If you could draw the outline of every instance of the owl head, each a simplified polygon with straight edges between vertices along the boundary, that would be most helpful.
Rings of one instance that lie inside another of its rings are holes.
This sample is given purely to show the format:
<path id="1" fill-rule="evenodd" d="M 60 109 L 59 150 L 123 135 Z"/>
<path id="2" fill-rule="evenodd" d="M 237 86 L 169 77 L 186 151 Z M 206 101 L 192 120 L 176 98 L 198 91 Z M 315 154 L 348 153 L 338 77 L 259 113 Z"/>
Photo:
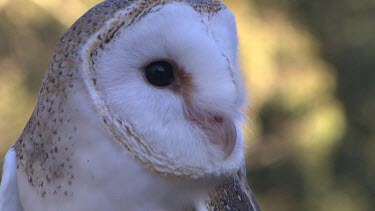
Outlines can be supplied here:
<path id="1" fill-rule="evenodd" d="M 74 88 L 83 87 L 89 98 L 89 103 L 113 140 L 119 143 L 119 147 L 131 154 L 139 163 L 160 174 L 187 177 L 198 177 L 231 173 L 238 169 L 243 159 L 243 139 L 240 126 L 242 118 L 241 110 L 245 97 L 241 76 L 238 69 L 238 44 L 235 19 L 232 13 L 218 0 L 140 0 L 136 1 L 108 0 L 92 9 L 73 25 L 59 42 L 53 61 L 53 65 L 44 82 L 44 87 L 56 79 L 60 90 L 74 95 Z M 42 88 L 40 100 L 51 93 Z"/>

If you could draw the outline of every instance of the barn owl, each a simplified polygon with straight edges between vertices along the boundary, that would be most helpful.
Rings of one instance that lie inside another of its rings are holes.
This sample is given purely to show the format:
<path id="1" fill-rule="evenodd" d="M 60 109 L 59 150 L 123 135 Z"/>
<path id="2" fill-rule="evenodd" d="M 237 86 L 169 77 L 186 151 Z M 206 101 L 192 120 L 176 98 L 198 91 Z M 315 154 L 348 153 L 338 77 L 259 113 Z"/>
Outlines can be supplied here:
<path id="1" fill-rule="evenodd" d="M 40 211 L 45 210 L 93 211 L 112 210 L 150 210 L 155 211 L 178 210 L 260 210 L 246 181 L 243 138 L 240 126 L 243 116 L 241 109 L 245 101 L 245 93 L 237 62 L 237 35 L 234 16 L 220 0 L 107 0 L 87 12 L 63 35 L 56 47 L 47 73 L 42 83 L 36 108 L 17 142 L 8 152 L 5 158 L 4 169 L 0 193 L 0 207 L 1 211 L 20 210 Z"/>

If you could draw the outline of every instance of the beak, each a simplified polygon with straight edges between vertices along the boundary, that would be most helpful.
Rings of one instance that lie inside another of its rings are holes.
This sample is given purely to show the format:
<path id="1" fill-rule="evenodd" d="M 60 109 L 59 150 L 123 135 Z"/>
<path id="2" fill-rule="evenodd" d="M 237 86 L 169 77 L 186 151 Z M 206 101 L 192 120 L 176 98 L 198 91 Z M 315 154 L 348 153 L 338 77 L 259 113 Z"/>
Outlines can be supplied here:
<path id="1" fill-rule="evenodd" d="M 188 119 L 192 121 L 198 125 L 202 129 L 209 139 L 210 143 L 211 143 L 219 147 L 223 151 L 225 155 L 225 159 L 229 157 L 232 153 L 236 144 L 237 134 L 235 125 L 232 118 L 226 116 L 221 114 L 214 114 L 209 112 L 205 112 L 201 110 L 197 111 L 192 110 L 188 110 L 187 115 Z"/>

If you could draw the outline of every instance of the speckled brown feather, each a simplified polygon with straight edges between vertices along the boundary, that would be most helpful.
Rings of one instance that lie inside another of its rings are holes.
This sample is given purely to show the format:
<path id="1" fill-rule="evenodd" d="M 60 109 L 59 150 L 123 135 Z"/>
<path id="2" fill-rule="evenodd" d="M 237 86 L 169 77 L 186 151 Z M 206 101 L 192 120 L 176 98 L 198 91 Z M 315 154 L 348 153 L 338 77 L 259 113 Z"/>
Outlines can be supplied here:
<path id="1" fill-rule="evenodd" d="M 58 43 L 51 61 L 49 69 L 43 82 L 39 95 L 38 102 L 34 111 L 15 147 L 17 155 L 17 168 L 25 172 L 29 182 L 40 196 L 44 197 L 48 194 L 69 196 L 70 194 L 65 187 L 74 185 L 74 164 L 70 160 L 74 146 L 74 138 L 77 134 L 82 132 L 79 123 L 70 121 L 77 115 L 81 115 L 69 104 L 70 98 L 75 95 L 76 90 L 87 89 L 83 78 L 81 65 L 86 58 L 81 53 L 83 48 L 88 41 L 95 40 L 96 45 L 92 45 L 99 49 L 113 38 L 118 30 L 125 23 L 120 21 L 111 26 L 106 26 L 108 20 L 112 19 L 120 11 L 125 11 L 128 19 L 128 25 L 133 24 L 150 11 L 154 7 L 174 0 L 108 0 L 98 5 L 86 13 L 65 33 Z M 240 194 L 244 201 L 248 201 L 244 184 L 240 182 L 236 176 L 227 180 L 223 186 L 211 196 L 210 206 L 221 210 L 217 200 L 223 198 L 224 190 L 234 190 L 233 197 Z M 225 7 L 220 0 L 176 0 L 190 5 L 197 11 L 201 13 L 214 13 Z M 105 34 L 96 35 L 104 27 L 108 28 Z M 227 196 L 228 200 L 233 201 L 233 206 L 237 206 L 237 200 Z M 95 57 L 95 51 L 91 51 L 91 58 Z M 95 86 L 95 78 L 91 78 L 93 86 Z M 95 63 L 93 58 L 90 64 Z M 104 124 L 108 123 L 104 118 Z"/>
<path id="2" fill-rule="evenodd" d="M 218 187 L 215 192 L 210 194 L 210 200 L 206 203 L 208 211 L 222 211 L 226 210 L 241 211 L 260 211 L 260 208 L 251 190 L 248 185 L 246 177 L 246 172 L 245 165 L 243 165 L 239 172 L 231 177 L 226 178 L 220 187 Z"/>
<path id="3" fill-rule="evenodd" d="M 130 5 L 131 1 L 106 1 L 92 9 L 80 18 L 63 36 L 57 44 L 50 65 L 49 69 L 42 83 L 37 104 L 33 113 L 23 132 L 15 146 L 18 164 L 16 168 L 21 168 L 25 172 L 29 182 L 39 194 L 43 197 L 47 194 L 69 194 L 63 187 L 74 183 L 74 175 L 72 172 L 74 165 L 70 161 L 71 152 L 70 148 L 74 147 L 72 141 L 76 133 L 80 132 L 80 126 L 71 122 L 74 112 L 68 112 L 67 100 L 74 94 L 74 90 L 83 87 L 79 64 L 82 60 L 80 53 L 81 48 L 94 33 L 103 26 L 106 20 L 111 18 L 116 12 Z M 52 185 L 56 188 L 51 189 L 44 188 Z"/>

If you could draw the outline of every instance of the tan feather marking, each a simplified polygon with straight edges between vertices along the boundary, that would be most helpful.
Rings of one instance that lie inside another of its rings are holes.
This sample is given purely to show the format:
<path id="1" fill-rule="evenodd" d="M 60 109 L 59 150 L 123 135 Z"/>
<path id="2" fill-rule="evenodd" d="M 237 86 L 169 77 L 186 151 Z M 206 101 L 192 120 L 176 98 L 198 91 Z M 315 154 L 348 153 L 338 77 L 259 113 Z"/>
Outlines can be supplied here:
<path id="1" fill-rule="evenodd" d="M 93 34 L 102 27 L 106 20 L 112 18 L 113 14 L 120 10 L 129 6 L 130 2 L 126 1 L 106 1 L 92 9 L 84 15 L 65 33 L 57 44 L 47 73 L 42 83 L 36 107 L 25 128 L 17 142 L 15 148 L 17 155 L 17 168 L 25 174 L 30 184 L 41 197 L 52 195 L 66 196 L 70 197 L 72 193 L 65 191 L 65 187 L 74 183 L 74 175 L 72 170 L 74 166 L 70 159 L 75 138 L 76 132 L 80 130 L 80 127 L 72 122 L 73 117 L 67 112 L 72 106 L 67 103 L 70 98 L 76 93 L 76 89 L 82 85 L 82 79 L 80 66 L 82 62 L 82 58 L 80 52 L 82 47 Z"/>

